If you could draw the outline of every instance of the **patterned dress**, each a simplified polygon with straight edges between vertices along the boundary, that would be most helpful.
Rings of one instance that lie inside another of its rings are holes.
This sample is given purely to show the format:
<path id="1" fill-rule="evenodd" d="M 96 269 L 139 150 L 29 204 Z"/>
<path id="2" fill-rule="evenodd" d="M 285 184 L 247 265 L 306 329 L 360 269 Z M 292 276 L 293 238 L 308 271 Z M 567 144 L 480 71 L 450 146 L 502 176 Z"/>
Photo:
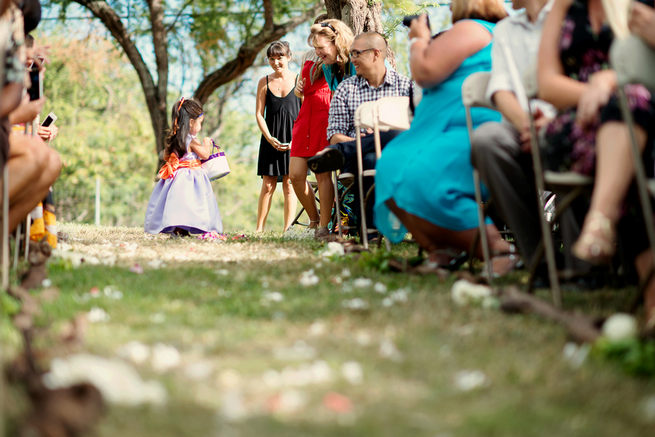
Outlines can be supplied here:
<path id="1" fill-rule="evenodd" d="M 614 95 L 602 110 L 598 121 L 584 128 L 576 123 L 576 108 L 563 111 L 546 127 L 546 146 L 544 152 L 545 166 L 551 170 L 562 171 L 571 170 L 587 175 L 593 175 L 595 168 L 595 143 L 597 130 L 605 121 L 623 121 L 617 99 Z M 567 76 L 581 82 L 588 82 L 592 74 L 609 68 L 609 50 L 614 37 L 609 25 L 603 25 L 598 33 L 593 32 L 589 19 L 587 0 L 575 0 L 570 7 L 562 24 L 559 46 L 562 66 Z M 625 88 L 629 105 L 637 124 L 647 131 L 649 139 L 648 144 L 652 143 L 655 113 L 655 101 L 649 90 L 641 85 L 630 85 Z"/>

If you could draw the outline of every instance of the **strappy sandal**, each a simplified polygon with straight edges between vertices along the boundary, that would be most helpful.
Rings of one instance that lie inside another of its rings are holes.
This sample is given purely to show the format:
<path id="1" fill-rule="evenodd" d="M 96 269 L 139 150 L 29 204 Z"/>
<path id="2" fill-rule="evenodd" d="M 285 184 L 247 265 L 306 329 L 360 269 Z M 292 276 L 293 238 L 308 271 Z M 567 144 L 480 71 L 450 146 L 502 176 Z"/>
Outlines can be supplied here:
<path id="1" fill-rule="evenodd" d="M 595 265 L 608 264 L 616 251 L 615 230 L 611 220 L 602 213 L 598 211 L 590 211 L 587 215 L 583 229 L 578 239 L 572 248 L 573 255 L 582 260 Z"/>

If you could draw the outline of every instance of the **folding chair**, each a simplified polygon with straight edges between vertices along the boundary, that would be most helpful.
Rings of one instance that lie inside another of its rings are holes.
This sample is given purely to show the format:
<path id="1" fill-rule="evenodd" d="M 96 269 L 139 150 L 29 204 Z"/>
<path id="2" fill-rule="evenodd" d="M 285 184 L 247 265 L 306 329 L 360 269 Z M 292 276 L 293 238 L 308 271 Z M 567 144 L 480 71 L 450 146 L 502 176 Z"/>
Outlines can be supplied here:
<path id="1" fill-rule="evenodd" d="M 351 190 L 354 184 L 354 174 L 347 172 L 339 172 L 338 175 L 336 171 L 333 174 L 333 181 L 335 192 L 335 211 L 332 219 L 333 227 L 338 227 L 338 234 L 339 238 L 343 238 L 344 227 L 342 223 L 340 214 L 341 206 L 344 202 L 347 195 Z M 339 183 L 340 182 L 344 188 L 340 194 L 338 189 Z M 352 228 L 348 225 L 348 229 Z"/>
<path id="2" fill-rule="evenodd" d="M 375 101 L 362 103 L 355 112 L 355 130 L 358 134 L 362 129 L 373 129 L 376 159 L 380 158 L 381 152 L 380 131 L 399 130 L 409 130 L 410 121 L 409 97 L 403 96 L 397 97 L 385 97 Z M 357 176 L 360 202 L 361 220 L 361 232 L 363 248 L 368 250 L 368 231 L 366 221 L 365 200 L 374 188 L 372 187 L 365 198 L 363 190 L 363 177 L 375 177 L 375 169 L 363 170 L 363 162 L 361 140 L 360 135 L 356 135 L 357 165 Z"/>
<path id="3" fill-rule="evenodd" d="M 542 237 L 542 244 L 533 257 L 528 285 L 528 291 L 532 291 L 535 273 L 545 251 L 548 273 L 553 301 L 556 306 L 561 307 L 561 290 L 559 282 L 559 275 L 555 259 L 555 252 L 552 237 L 552 225 L 557 222 L 562 213 L 582 194 L 589 191 L 593 184 L 593 178 L 570 171 L 566 172 L 556 172 L 548 170 L 544 171 L 542 163 L 539 142 L 539 136 L 536 130 L 534 117 L 529 101 L 536 98 L 538 89 L 535 75 L 529 74 L 524 77 L 523 82 L 525 86 L 523 95 L 518 97 L 524 100 L 523 104 L 528 110 L 530 125 L 530 146 L 531 151 L 539 211 L 545 211 L 545 199 L 542 194 L 546 189 L 556 194 L 555 212 L 550 223 L 543 212 L 539 214 Z M 506 52 L 505 54 L 509 59 L 509 68 L 514 80 L 519 80 L 517 71 L 510 54 Z"/>
<path id="4" fill-rule="evenodd" d="M 468 76 L 463 83 L 462 88 L 462 100 L 466 113 L 466 122 L 470 141 L 473 134 L 473 123 L 471 113 L 471 107 L 480 107 L 492 109 L 496 109 L 492 102 L 486 98 L 486 91 L 491 75 L 489 72 L 477 72 Z M 485 217 L 483 206 L 481 191 L 480 178 L 478 170 L 474 168 L 473 175 L 478 217 L 479 233 L 485 265 L 487 270 L 487 276 L 491 282 L 493 275 L 493 269 L 490 260 L 490 253 L 489 244 L 486 232 Z"/>
<path id="5" fill-rule="evenodd" d="M 642 209 L 650 247 L 653 252 L 653 265 L 655 269 L 655 225 L 653 221 L 650 196 L 655 196 L 655 180 L 648 181 L 634 131 L 634 121 L 629 108 L 624 86 L 633 83 L 642 84 L 652 91 L 655 90 L 655 78 L 653 74 L 655 70 L 655 50 L 649 46 L 636 36 L 630 36 L 626 38 L 615 40 L 610 51 L 610 61 L 617 75 L 618 85 L 618 96 L 623 118 L 629 129 L 632 154 L 639 197 Z"/>

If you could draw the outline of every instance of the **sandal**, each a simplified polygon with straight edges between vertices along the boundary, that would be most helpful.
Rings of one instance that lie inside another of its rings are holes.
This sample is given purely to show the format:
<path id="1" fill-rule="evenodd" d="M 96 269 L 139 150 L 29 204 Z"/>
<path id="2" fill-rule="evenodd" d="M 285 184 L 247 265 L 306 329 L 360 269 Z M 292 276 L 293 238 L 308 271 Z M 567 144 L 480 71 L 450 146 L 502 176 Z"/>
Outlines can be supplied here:
<path id="1" fill-rule="evenodd" d="M 493 253 L 490 261 L 492 265 L 492 279 L 496 279 L 506 275 L 522 266 L 522 261 L 514 245 L 510 244 L 507 252 L 501 253 Z M 488 280 L 488 271 L 486 265 L 484 265 L 480 276 Z"/>
<path id="2" fill-rule="evenodd" d="M 590 211 L 587 215 L 583 229 L 578 239 L 572 247 L 572 253 L 576 257 L 591 264 L 597 265 L 609 263 L 615 252 L 616 248 L 616 241 L 615 230 L 613 225 L 609 218 L 599 211 Z"/>

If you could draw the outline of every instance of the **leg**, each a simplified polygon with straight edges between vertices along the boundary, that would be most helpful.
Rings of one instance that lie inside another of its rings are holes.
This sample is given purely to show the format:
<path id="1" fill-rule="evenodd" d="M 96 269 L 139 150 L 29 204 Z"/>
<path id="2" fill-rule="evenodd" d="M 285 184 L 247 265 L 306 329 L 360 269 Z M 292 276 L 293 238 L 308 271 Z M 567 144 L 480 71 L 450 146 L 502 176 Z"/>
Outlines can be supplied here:
<path id="1" fill-rule="evenodd" d="M 430 254 L 430 261 L 439 262 L 437 251 L 440 249 L 451 248 L 468 251 L 477 235 L 477 229 L 472 229 L 460 231 L 455 231 L 437 226 L 421 218 L 406 212 L 398 207 L 393 199 L 389 199 L 386 204 L 412 234 L 420 246 Z M 494 225 L 490 225 L 486 227 L 491 251 L 497 253 L 507 253 L 510 249 L 510 244 L 501 238 L 500 234 Z M 475 248 L 475 254 L 478 258 L 482 258 L 482 252 L 479 246 Z M 501 274 L 506 272 L 497 270 L 495 265 L 494 271 Z"/>
<path id="2" fill-rule="evenodd" d="M 313 191 L 307 181 L 307 159 L 300 157 L 290 157 L 290 171 L 289 176 L 296 195 L 306 212 L 310 221 L 309 228 L 314 228 L 317 226 L 319 219 L 319 213 L 317 209 Z M 319 183 L 319 193 L 320 191 L 320 181 Z M 319 198 L 323 198 L 321 194 Z"/>
<path id="3" fill-rule="evenodd" d="M 318 173 L 315 175 L 318 183 L 318 188 L 320 204 L 320 220 L 319 227 L 327 227 L 330 221 L 332 209 L 334 201 L 335 190 L 331 178 L 331 172 L 326 172 L 324 173 Z"/>
<path id="4" fill-rule="evenodd" d="M 43 200 L 59 174 L 61 167 L 61 161 L 57 152 L 50 148 L 37 137 L 31 137 L 20 134 L 12 134 L 10 138 L 9 171 L 9 227 L 12 231 L 37 204 Z"/>
<path id="5" fill-rule="evenodd" d="M 644 293 L 644 304 L 646 315 L 647 326 L 650 328 L 655 328 L 655 276 L 650 279 L 648 284 L 646 285 Z M 653 267 L 653 254 L 650 248 L 649 248 L 638 255 L 635 260 L 635 266 L 641 281 L 645 280 L 650 271 Z"/>
<path id="6" fill-rule="evenodd" d="M 586 217 L 580 237 L 574 246 L 573 251 L 577 257 L 595 263 L 603 263 L 613 256 L 615 249 L 614 243 L 616 223 L 620 217 L 621 207 L 631 182 L 634 176 L 634 168 L 632 159 L 627 125 L 621 122 L 607 122 L 601 126 L 598 132 L 596 142 L 596 172 L 594 189 L 592 195 L 590 209 Z M 635 134 L 639 148 L 643 151 L 647 136 L 645 130 L 635 125 Z"/>
<path id="7" fill-rule="evenodd" d="M 256 232 L 262 232 L 264 229 L 267 217 L 270 210 L 272 197 L 276 188 L 277 182 L 277 176 L 263 176 L 262 184 L 258 204 L 257 223 Z"/>
<path id="8" fill-rule="evenodd" d="M 283 184 L 282 182 L 284 201 L 284 225 L 283 232 L 286 232 L 291 225 L 295 216 L 297 207 L 297 199 L 295 195 L 293 186 L 290 179 L 289 175 L 283 176 Z"/>

